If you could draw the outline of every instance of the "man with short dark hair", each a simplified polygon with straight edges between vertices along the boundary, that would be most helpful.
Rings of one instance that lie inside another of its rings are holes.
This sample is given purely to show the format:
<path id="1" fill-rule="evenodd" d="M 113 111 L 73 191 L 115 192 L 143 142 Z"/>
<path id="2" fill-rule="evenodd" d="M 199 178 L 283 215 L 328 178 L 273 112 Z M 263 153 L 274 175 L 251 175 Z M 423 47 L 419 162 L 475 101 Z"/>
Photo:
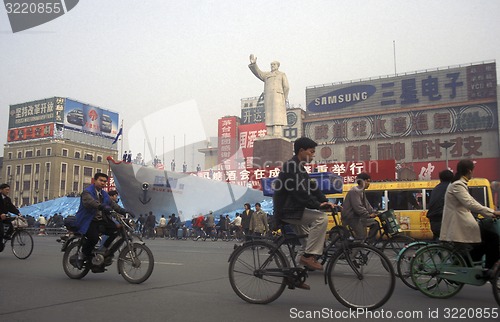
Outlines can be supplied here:
<path id="1" fill-rule="evenodd" d="M 103 188 L 107 185 L 108 177 L 105 173 L 96 173 L 94 176 L 94 182 L 82 192 L 81 197 L 80 205 L 76 215 L 76 225 L 78 228 L 78 232 L 86 236 L 83 243 L 82 250 L 78 257 L 77 266 L 80 269 L 83 265 L 85 260 L 87 260 L 91 257 L 92 251 L 99 240 L 99 234 L 102 233 L 109 236 L 103 244 L 103 248 L 108 248 L 116 236 L 117 232 L 117 228 L 115 223 L 109 217 L 108 213 L 112 210 L 124 215 L 126 214 L 126 210 L 117 205 Z"/>
<path id="2" fill-rule="evenodd" d="M 327 215 L 318 209 L 325 207 L 335 207 L 321 191 L 315 181 L 311 180 L 304 166 L 312 161 L 315 155 L 315 148 L 318 144 L 310 139 L 305 137 L 301 137 L 294 142 L 294 154 L 293 158 L 284 164 L 278 177 L 274 182 L 275 192 L 273 199 L 274 209 L 274 215 L 279 219 L 292 225 L 297 234 L 301 235 L 308 234 L 308 236 L 303 243 L 300 252 L 304 252 L 299 258 L 299 263 L 313 270 L 323 270 L 322 265 L 316 260 L 316 256 L 321 255 L 323 251 L 325 236 L 327 229 Z M 298 288 L 309 289 L 310 287 L 305 284 L 301 284 Z"/>
<path id="3" fill-rule="evenodd" d="M 8 229 L 5 238 L 10 239 L 12 235 L 14 229 L 12 223 L 12 219 L 7 216 L 9 212 L 15 214 L 19 216 L 20 214 L 19 210 L 13 205 L 11 199 L 7 196 L 10 192 L 10 186 L 5 183 L 0 185 L 0 241 L 1 247 L 0 251 L 3 250 L 4 227 L 3 224 L 8 225 Z"/>
<path id="4" fill-rule="evenodd" d="M 452 181 L 454 176 L 452 171 L 447 169 L 440 172 L 439 175 L 440 183 L 432 190 L 431 195 L 429 202 L 428 211 L 426 215 L 430 222 L 431 230 L 432 231 L 434 240 L 439 240 L 440 235 L 442 216 L 443 218 L 444 201 L 447 188 Z"/>
<path id="5" fill-rule="evenodd" d="M 359 173 L 356 178 L 357 185 L 351 188 L 348 192 L 344 200 L 343 207 L 341 212 L 342 218 L 342 223 L 351 227 L 355 238 L 364 240 L 366 239 L 371 240 L 375 240 L 379 227 L 379 223 L 375 220 L 376 214 L 373 208 L 368 201 L 366 197 L 365 190 L 369 187 L 371 180 L 370 174 L 364 173 Z M 366 227 L 369 227 L 369 233 L 367 239 Z"/>

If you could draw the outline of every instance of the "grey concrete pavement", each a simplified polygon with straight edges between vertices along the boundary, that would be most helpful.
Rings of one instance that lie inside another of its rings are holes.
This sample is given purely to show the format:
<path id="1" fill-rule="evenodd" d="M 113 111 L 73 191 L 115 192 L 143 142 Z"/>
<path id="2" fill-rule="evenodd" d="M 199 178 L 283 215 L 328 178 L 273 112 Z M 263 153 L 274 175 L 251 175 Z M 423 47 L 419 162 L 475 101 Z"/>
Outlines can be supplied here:
<path id="1" fill-rule="evenodd" d="M 322 273 L 312 273 L 307 281 L 313 288 L 309 291 L 287 289 L 279 299 L 267 305 L 251 305 L 238 298 L 231 288 L 228 279 L 228 258 L 233 246 L 232 242 L 152 240 L 145 241 L 155 255 L 155 267 L 152 276 L 143 284 L 133 285 L 126 282 L 117 272 L 116 265 L 110 266 L 107 272 L 98 274 L 89 273 L 83 280 L 71 280 L 65 274 L 61 266 L 62 254 L 55 237 L 34 237 L 35 248 L 31 257 L 26 260 L 20 260 L 14 257 L 9 248 L 0 253 L 0 321 L 178 321 L 290 321 L 316 314 L 315 321 L 335 317 L 339 320 L 361 321 L 388 320 L 391 314 L 391 321 L 446 321 L 446 314 L 468 312 L 468 321 L 485 321 L 498 319 L 479 317 L 479 312 L 500 311 L 493 297 L 490 283 L 481 287 L 467 286 L 452 299 L 438 300 L 428 298 L 416 291 L 411 290 L 398 281 L 393 296 L 383 308 L 372 315 L 354 315 L 336 301 L 329 289 L 323 282 Z M 401 312 L 414 318 L 395 318 Z M 436 320 L 430 315 L 437 311 Z"/>

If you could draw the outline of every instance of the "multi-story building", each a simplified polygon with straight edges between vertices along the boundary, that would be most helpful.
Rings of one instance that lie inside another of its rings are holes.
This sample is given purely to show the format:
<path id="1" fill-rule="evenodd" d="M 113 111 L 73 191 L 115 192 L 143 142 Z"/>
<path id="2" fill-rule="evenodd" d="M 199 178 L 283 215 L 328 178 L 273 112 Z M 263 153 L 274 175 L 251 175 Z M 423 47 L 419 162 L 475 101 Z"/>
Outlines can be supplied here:
<path id="1" fill-rule="evenodd" d="M 4 148 L 4 159 L 1 178 L 11 186 L 11 198 L 17 206 L 28 205 L 62 196 L 80 193 L 86 187 L 91 184 L 92 177 L 97 172 L 108 172 L 107 157 L 111 156 L 116 160 L 118 156 L 116 145 L 112 144 L 118 128 L 118 114 L 65 98 L 55 98 L 14 105 L 10 106 L 10 111 L 8 141 Z"/>

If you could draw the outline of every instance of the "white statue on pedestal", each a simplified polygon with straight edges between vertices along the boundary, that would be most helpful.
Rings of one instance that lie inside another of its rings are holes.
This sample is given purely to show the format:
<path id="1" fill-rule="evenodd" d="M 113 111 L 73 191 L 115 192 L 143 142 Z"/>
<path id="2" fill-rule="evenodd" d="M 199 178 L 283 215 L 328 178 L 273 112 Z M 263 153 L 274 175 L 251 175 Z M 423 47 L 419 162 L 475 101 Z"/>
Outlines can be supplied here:
<path id="1" fill-rule="evenodd" d="M 280 62 L 274 61 L 271 64 L 271 72 L 264 72 L 259 69 L 256 63 L 257 58 L 251 53 L 249 68 L 256 77 L 263 81 L 265 85 L 264 90 L 264 97 L 265 119 L 267 132 L 267 136 L 276 137 L 283 137 L 283 127 L 287 125 L 286 106 L 286 101 L 288 100 L 289 86 L 286 74 L 279 71 Z"/>

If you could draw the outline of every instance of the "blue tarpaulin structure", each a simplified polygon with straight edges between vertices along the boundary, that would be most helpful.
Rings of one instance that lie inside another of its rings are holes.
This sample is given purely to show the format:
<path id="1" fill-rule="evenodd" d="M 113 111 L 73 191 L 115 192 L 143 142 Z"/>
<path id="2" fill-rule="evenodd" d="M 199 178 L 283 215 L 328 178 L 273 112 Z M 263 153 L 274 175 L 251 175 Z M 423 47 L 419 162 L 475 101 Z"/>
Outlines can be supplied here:
<path id="1" fill-rule="evenodd" d="M 50 200 L 32 205 L 21 207 L 19 210 L 23 216 L 30 215 L 34 217 L 37 217 L 41 215 L 48 217 L 52 216 L 56 213 L 61 213 L 63 217 L 70 215 L 74 215 L 78 209 L 80 202 L 80 197 L 61 197 L 56 199 Z"/>

